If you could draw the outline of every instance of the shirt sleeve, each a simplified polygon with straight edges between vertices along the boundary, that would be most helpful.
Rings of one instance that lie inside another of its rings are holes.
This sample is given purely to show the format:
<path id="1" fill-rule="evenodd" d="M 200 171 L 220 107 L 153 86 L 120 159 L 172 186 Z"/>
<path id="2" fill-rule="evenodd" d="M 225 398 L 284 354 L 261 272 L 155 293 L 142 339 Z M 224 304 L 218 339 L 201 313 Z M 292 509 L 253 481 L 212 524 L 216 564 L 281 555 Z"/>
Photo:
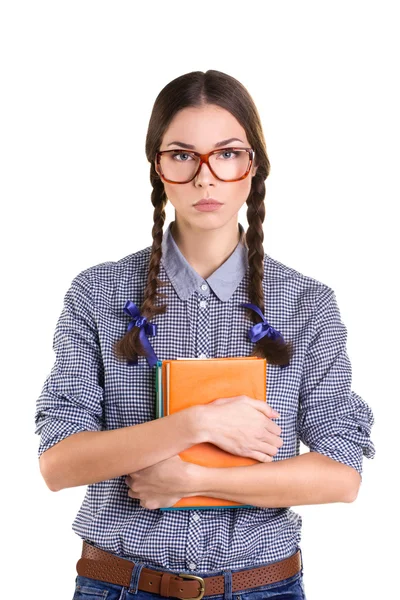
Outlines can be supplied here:
<path id="1" fill-rule="evenodd" d="M 53 339 L 53 347 L 56 357 L 54 365 L 43 386 L 42 392 L 36 402 L 35 423 L 35 433 L 41 435 L 38 452 L 38 456 L 55 444 L 72 434 L 82 431 L 103 429 L 103 383 L 104 379 L 101 353 L 91 296 L 90 282 L 82 271 L 73 281 L 64 298 L 64 306 L 57 323 Z"/>
<path id="2" fill-rule="evenodd" d="M 298 433 L 300 440 L 312 450 L 355 468 L 362 478 L 362 468 L 363 456 L 374 458 L 375 448 L 370 436 L 374 418 L 371 408 L 358 394 L 351 390 L 352 368 L 346 349 L 347 331 L 346 326 L 342 322 L 334 291 L 326 285 L 320 294 L 314 318 L 313 336 L 307 350 L 300 385 L 299 400 Z"/>

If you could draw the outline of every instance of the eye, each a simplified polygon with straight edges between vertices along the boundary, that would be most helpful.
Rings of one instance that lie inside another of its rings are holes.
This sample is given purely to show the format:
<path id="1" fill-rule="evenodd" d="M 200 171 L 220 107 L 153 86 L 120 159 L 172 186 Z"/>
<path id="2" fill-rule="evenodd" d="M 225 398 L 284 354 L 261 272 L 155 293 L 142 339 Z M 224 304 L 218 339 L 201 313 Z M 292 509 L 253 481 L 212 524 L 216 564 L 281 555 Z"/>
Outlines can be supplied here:
<path id="1" fill-rule="evenodd" d="M 218 154 L 218 156 L 223 156 L 228 154 L 232 156 L 225 157 L 227 160 L 231 158 L 235 158 L 241 153 L 238 151 L 229 150 L 225 150 Z"/>
<path id="2" fill-rule="evenodd" d="M 193 157 L 190 153 L 184 152 L 175 152 L 171 153 L 173 159 L 176 160 L 178 161 L 176 162 L 188 162 L 187 160 L 183 160 L 177 159 L 178 155 L 180 157 L 184 156 L 185 157 L 189 157 L 189 159 L 193 159 Z"/>

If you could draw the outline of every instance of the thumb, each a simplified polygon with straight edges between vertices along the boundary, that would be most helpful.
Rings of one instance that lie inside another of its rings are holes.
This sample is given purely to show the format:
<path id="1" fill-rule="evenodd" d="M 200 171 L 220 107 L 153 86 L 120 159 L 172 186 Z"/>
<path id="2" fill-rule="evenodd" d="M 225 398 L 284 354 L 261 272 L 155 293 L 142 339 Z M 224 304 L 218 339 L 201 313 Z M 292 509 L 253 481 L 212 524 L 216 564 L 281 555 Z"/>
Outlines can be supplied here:
<path id="1" fill-rule="evenodd" d="M 233 399 L 229 397 L 227 398 L 219 398 L 210 402 L 213 404 L 224 404 Z"/>

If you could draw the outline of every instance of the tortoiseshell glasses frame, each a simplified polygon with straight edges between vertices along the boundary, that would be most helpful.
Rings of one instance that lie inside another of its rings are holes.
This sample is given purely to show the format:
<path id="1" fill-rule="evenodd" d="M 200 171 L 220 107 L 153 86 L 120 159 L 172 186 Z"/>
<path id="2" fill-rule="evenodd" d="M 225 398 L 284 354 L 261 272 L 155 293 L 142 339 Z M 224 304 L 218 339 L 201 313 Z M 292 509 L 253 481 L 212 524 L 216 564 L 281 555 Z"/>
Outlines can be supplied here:
<path id="1" fill-rule="evenodd" d="M 173 184 L 184 184 L 193 180 L 199 172 L 203 163 L 206 163 L 212 174 L 220 181 L 231 182 L 239 181 L 247 177 L 253 164 L 255 151 L 251 148 L 237 147 L 226 147 L 217 149 L 204 154 L 199 153 L 191 150 L 174 149 L 156 152 L 156 159 L 157 171 L 164 181 Z M 246 172 L 239 178 L 227 180 L 225 179 L 221 179 L 213 170 L 209 162 L 209 157 L 214 154 L 220 153 L 224 151 L 236 151 L 238 150 L 246 151 L 249 156 L 249 160 Z M 191 178 L 182 182 L 173 181 L 166 178 L 162 172 L 160 161 L 162 155 L 175 152 L 176 153 L 186 153 L 197 156 L 200 160 L 197 170 Z"/>

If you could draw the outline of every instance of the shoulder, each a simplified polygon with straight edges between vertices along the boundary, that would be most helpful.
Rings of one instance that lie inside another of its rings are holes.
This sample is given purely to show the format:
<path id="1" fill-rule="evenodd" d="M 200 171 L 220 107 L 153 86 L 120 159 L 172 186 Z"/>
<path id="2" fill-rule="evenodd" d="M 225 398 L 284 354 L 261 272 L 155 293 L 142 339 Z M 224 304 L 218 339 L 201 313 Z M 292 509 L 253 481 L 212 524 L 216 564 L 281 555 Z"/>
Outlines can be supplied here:
<path id="1" fill-rule="evenodd" d="M 117 287 L 124 287 L 124 283 L 134 287 L 143 287 L 146 281 L 151 251 L 151 246 L 144 248 L 119 259 L 114 261 L 105 261 L 86 268 L 79 272 L 73 280 L 73 284 L 77 284 L 85 287 L 89 287 L 93 290 L 98 289 L 114 289 Z"/>
<path id="2" fill-rule="evenodd" d="M 279 291 L 288 298 L 296 297 L 306 301 L 310 299 L 314 305 L 321 296 L 330 296 L 335 293 L 332 288 L 325 282 L 304 273 L 280 261 L 264 252 L 264 285 L 268 288 L 273 288 L 275 292 Z"/>

